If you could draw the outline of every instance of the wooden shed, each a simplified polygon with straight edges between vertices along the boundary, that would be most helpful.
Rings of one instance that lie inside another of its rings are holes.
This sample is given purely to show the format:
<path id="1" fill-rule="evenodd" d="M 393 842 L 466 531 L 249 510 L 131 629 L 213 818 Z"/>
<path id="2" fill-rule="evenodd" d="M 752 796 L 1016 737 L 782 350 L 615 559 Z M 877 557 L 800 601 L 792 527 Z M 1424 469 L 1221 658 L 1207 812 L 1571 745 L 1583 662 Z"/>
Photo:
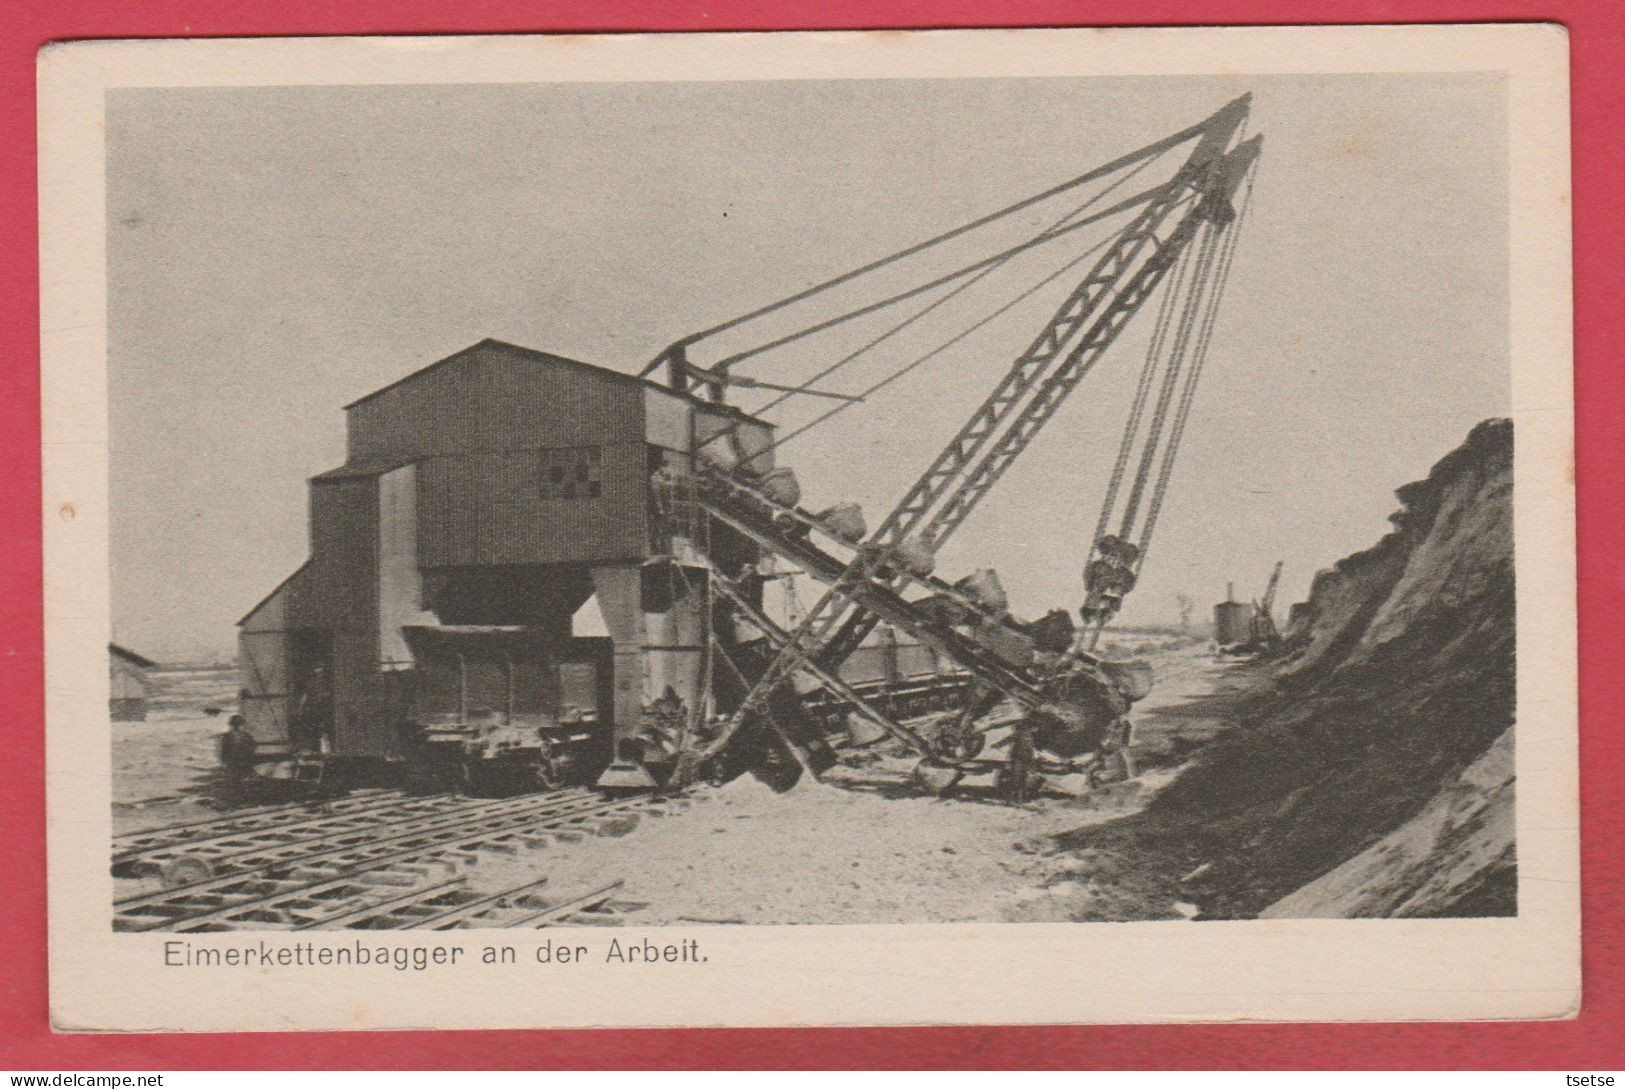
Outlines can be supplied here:
<path id="1" fill-rule="evenodd" d="M 126 648 L 109 643 L 110 671 L 110 714 L 113 721 L 144 721 L 148 712 L 151 690 L 150 671 L 156 667 L 156 663 Z"/>

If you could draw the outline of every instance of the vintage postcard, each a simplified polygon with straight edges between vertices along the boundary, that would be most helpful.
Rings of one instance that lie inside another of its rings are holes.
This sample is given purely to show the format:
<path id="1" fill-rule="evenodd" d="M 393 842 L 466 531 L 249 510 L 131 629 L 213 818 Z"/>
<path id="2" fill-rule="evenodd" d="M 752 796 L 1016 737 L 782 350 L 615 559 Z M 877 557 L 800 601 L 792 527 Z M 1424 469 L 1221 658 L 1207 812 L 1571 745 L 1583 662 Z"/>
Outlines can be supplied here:
<path id="1" fill-rule="evenodd" d="M 1550 25 L 85 42 L 47 48 L 39 62 L 51 1007 L 60 1031 L 124 1031 L 1566 1018 L 1580 1001 L 1566 36 Z"/>

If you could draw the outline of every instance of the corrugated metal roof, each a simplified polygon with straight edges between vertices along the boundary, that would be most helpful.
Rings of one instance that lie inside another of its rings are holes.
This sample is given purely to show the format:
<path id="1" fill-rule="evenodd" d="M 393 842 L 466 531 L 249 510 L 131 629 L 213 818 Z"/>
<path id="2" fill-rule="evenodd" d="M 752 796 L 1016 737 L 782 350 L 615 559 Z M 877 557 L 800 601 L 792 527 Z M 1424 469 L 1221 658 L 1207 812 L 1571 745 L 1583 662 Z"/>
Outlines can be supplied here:
<path id="1" fill-rule="evenodd" d="M 348 463 L 308 478 L 312 481 L 359 479 L 377 476 L 411 464 L 411 459 L 374 459 Z"/>
<path id="2" fill-rule="evenodd" d="M 111 654 L 142 668 L 156 668 L 157 663 L 133 651 L 113 643 L 108 643 L 108 649 Z"/>
<path id="3" fill-rule="evenodd" d="M 635 375 L 491 338 L 484 338 L 479 342 L 428 365 L 357 399 L 343 407 L 347 411 L 406 383 L 412 382 L 433 371 L 463 359 L 483 349 L 496 349 L 529 362 L 564 365 L 589 371 L 621 381 L 654 388 L 716 412 L 757 421 L 767 427 L 776 426 L 730 405 L 720 404 L 688 393 L 674 390 L 668 385 Z"/>
<path id="4" fill-rule="evenodd" d="M 308 557 L 302 564 L 280 582 L 254 605 L 247 613 L 236 622 L 239 627 L 245 624 L 249 619 L 310 566 L 312 562 Z"/>

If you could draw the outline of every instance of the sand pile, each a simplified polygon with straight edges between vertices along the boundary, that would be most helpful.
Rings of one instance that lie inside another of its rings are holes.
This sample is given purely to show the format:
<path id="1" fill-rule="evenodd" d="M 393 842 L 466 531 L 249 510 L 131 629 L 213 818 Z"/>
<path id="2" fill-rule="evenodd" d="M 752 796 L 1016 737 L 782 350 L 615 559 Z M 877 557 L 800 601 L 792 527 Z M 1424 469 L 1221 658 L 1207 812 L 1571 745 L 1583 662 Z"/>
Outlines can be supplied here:
<path id="1" fill-rule="evenodd" d="M 1133 818 L 1059 837 L 1067 848 L 1090 851 L 1092 868 L 1105 856 L 1137 881 L 1169 889 L 1209 917 L 1250 917 L 1271 908 L 1272 915 L 1507 914 L 1515 911 L 1511 763 L 1515 659 L 1512 533 L 1512 428 L 1506 419 L 1483 422 L 1423 480 L 1401 488 L 1392 533 L 1318 577 L 1287 635 L 1279 663 L 1236 711 L 1236 728 L 1202 752 L 1182 775 Z"/>
<path id="2" fill-rule="evenodd" d="M 629 835 L 588 838 L 564 847 L 529 852 L 513 858 L 485 857 L 470 874 L 471 885 L 494 892 L 546 876 L 545 897 L 561 899 L 622 878 L 624 899 L 648 904 L 627 921 L 639 926 L 690 923 L 877 923 L 1066 918 L 1064 910 L 1054 905 L 1052 861 L 1028 841 L 1081 823 L 1120 815 L 1135 803 L 1130 792 L 1075 802 L 1050 798 L 1044 806 L 1013 807 L 968 800 L 941 800 L 909 792 L 903 761 L 884 759 L 869 767 L 836 770 L 827 784 L 807 780 L 781 795 L 747 776 L 697 794 L 690 808 L 664 817 L 645 817 Z"/>

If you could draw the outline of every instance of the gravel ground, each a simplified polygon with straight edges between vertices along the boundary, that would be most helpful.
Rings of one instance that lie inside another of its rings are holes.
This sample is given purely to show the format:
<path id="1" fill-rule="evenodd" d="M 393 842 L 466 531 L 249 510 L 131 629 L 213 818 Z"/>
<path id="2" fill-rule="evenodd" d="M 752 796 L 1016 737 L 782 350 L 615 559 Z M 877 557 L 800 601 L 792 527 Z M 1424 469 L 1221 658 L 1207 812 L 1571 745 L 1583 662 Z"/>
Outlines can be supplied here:
<path id="1" fill-rule="evenodd" d="M 562 899 L 621 879 L 620 898 L 648 905 L 628 918 L 637 925 L 691 923 L 810 924 L 975 921 L 1060 921 L 1105 910 L 1089 900 L 1113 897 L 1112 888 L 1093 889 L 1077 875 L 1076 858 L 1054 853 L 1049 835 L 1133 813 L 1176 773 L 1173 765 L 1152 768 L 1138 780 L 1076 797 L 1048 796 L 1022 807 L 984 800 L 923 797 L 908 784 L 908 760 L 885 758 L 866 766 L 837 768 L 823 784 L 807 781 L 781 796 L 748 776 L 702 794 L 683 812 L 646 817 L 628 834 L 544 848 L 516 857 L 489 856 L 470 872 L 471 883 L 489 893 L 547 877 L 546 898 Z M 1177 714 L 1178 705 L 1222 683 L 1226 665 L 1214 662 L 1206 648 L 1186 646 L 1153 654 L 1165 682 L 1140 706 L 1141 744 L 1162 753 L 1178 738 L 1199 736 L 1205 724 Z M 1171 901 L 1143 905 L 1143 917 L 1179 917 Z M 1108 913 L 1120 916 L 1134 907 L 1118 903 Z"/>
<path id="2" fill-rule="evenodd" d="M 562 898 L 623 878 L 622 898 L 649 904 L 634 917 L 638 926 L 678 923 L 877 923 L 1002 919 L 1033 910 L 1024 901 L 1039 893 L 1049 871 L 1044 858 L 1021 848 L 1034 837 L 1132 811 L 1135 790 L 1088 802 L 1048 801 L 1028 808 L 925 797 L 888 797 L 873 786 L 892 787 L 903 780 L 901 761 L 840 775 L 826 784 L 806 784 L 778 796 L 748 776 L 704 794 L 684 813 L 644 818 L 632 833 L 546 848 L 519 858 L 483 861 L 471 876 L 472 883 L 491 892 L 547 876 L 547 898 Z"/>

